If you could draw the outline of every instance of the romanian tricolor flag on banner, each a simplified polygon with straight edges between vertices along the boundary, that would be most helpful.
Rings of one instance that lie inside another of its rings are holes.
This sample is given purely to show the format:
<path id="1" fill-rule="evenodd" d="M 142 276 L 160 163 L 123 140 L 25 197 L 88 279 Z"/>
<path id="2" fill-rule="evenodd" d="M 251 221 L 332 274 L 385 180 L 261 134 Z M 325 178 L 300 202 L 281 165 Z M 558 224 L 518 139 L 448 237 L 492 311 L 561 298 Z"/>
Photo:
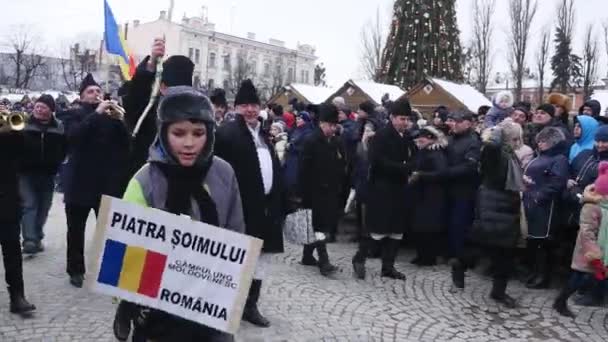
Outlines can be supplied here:
<path id="1" fill-rule="evenodd" d="M 167 256 L 156 252 L 133 246 L 129 246 L 121 242 L 108 239 L 105 245 L 103 257 L 98 277 L 98 282 L 125 290 L 134 293 L 138 293 L 153 298 L 157 298 L 166 264 Z"/>
<path id="2" fill-rule="evenodd" d="M 116 55 L 118 58 L 123 77 L 126 80 L 130 80 L 133 75 L 134 75 L 136 67 L 134 58 L 130 53 L 127 47 L 123 34 L 119 28 L 107 0 L 104 0 L 104 8 L 105 26 L 104 35 L 105 47 L 108 53 L 111 54 Z"/>

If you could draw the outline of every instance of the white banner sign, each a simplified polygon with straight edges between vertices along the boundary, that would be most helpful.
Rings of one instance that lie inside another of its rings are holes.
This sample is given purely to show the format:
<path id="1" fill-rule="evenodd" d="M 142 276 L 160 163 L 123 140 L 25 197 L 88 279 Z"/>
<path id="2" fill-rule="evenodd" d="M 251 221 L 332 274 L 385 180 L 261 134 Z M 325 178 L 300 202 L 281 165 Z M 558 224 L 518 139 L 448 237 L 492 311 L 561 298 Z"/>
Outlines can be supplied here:
<path id="1" fill-rule="evenodd" d="M 159 210 L 144 207 L 111 197 L 103 196 L 98 216 L 94 242 L 90 257 L 90 272 L 93 276 L 87 278 L 87 287 L 95 292 L 124 299 L 128 301 L 164 311 L 218 330 L 234 334 L 238 329 L 256 263 L 261 251 L 263 241 L 258 239 Z"/>

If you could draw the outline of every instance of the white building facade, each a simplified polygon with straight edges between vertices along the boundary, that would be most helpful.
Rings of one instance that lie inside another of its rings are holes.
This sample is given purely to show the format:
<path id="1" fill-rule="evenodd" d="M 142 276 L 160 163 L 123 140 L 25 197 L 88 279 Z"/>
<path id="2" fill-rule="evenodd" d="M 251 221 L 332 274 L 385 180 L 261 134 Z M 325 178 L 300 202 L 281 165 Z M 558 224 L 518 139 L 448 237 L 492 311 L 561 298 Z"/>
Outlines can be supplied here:
<path id="1" fill-rule="evenodd" d="M 251 78 L 264 98 L 268 98 L 286 84 L 293 83 L 313 84 L 316 58 L 314 46 L 299 43 L 296 49 L 287 48 L 284 42 L 274 39 L 264 42 L 257 41 L 254 33 L 249 33 L 247 38 L 216 32 L 214 24 L 209 22 L 204 11 L 201 16 L 189 18 L 184 17 L 180 24 L 170 21 L 165 11 L 161 11 L 158 20 L 142 24 L 137 20 L 129 24 L 126 31 L 127 43 L 131 51 L 138 60 L 142 60 L 150 51 L 154 38 L 164 36 L 166 40 L 166 55 L 186 55 L 195 63 L 193 84 L 198 87 L 210 89 L 217 88 L 225 88 L 228 97 L 233 96 L 242 80 Z"/>

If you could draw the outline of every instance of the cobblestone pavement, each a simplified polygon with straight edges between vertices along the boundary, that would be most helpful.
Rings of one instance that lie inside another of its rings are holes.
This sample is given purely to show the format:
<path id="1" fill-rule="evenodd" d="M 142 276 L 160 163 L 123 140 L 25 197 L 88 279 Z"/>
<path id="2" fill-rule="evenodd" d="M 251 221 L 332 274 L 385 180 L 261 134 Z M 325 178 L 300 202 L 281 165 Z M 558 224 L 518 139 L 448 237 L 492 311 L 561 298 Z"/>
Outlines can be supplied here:
<path id="1" fill-rule="evenodd" d="M 368 261 L 368 280 L 362 281 L 353 279 L 350 262 L 355 246 L 351 243 L 329 244 L 329 252 L 332 260 L 343 269 L 334 279 L 324 279 L 316 269 L 299 265 L 300 249 L 290 246 L 284 254 L 275 256 L 271 276 L 264 283 L 260 309 L 272 322 L 272 327 L 265 329 L 254 328 L 246 322 L 242 324 L 237 340 L 250 342 L 267 341 L 553 341 L 608 341 L 608 309 L 573 307 L 578 316 L 575 321 L 559 317 L 550 308 L 556 291 L 533 291 L 525 289 L 518 281 L 509 285 L 509 292 L 519 300 L 522 308 L 513 310 L 502 309 L 488 299 L 489 281 L 476 274 L 468 274 L 465 292 L 450 293 L 449 271 L 445 265 L 418 270 L 409 264 L 410 254 L 401 253 L 397 267 L 409 276 L 405 282 L 379 278 L 380 260 Z M 26 320 L 10 314 L 8 310 L 8 296 L 4 288 L 0 289 L 0 341 L 112 341 L 111 324 L 115 307 L 110 298 L 97 295 L 70 286 L 65 271 L 65 220 L 60 196 L 56 196 L 47 227 L 46 252 L 24 263 L 27 297 L 39 307 L 34 317 Z M 87 237 L 91 237 L 94 221 L 91 215 Z"/>

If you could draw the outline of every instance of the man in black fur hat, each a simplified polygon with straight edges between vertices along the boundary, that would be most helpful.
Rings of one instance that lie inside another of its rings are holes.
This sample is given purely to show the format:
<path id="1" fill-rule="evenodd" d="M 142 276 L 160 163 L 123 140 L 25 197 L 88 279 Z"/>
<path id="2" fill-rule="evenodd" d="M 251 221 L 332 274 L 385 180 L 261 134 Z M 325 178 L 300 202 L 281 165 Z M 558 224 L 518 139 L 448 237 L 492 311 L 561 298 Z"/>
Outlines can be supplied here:
<path id="1" fill-rule="evenodd" d="M 371 140 L 369 154 L 370 163 L 369 176 L 369 189 L 366 221 L 370 235 L 361 237 L 358 251 L 352 260 L 356 278 L 365 279 L 365 260 L 372 246 L 384 239 L 386 244 L 382 250 L 382 277 L 405 280 L 405 275 L 395 269 L 394 265 L 399 246 L 404 234 L 406 223 L 405 213 L 407 212 L 406 193 L 408 178 L 412 171 L 416 148 L 412 139 L 407 132 L 408 123 L 411 119 L 412 111 L 408 100 L 402 99 L 393 103 L 390 116 L 390 124 L 380 129 Z"/>
<path id="2" fill-rule="evenodd" d="M 235 105 L 238 114 L 235 120 L 227 123 L 217 129 L 215 151 L 216 155 L 230 163 L 235 172 L 241 194 L 247 234 L 264 240 L 263 253 L 258 261 L 255 273 L 243 314 L 243 319 L 261 327 L 268 327 L 271 323 L 260 314 L 257 305 L 261 290 L 263 274 L 269 260 L 269 253 L 283 253 L 283 241 L 282 224 L 284 217 L 286 198 L 282 182 L 281 167 L 268 134 L 263 131 L 260 117 L 260 100 L 256 90 L 251 80 L 244 80 L 236 96 Z"/>
<path id="3" fill-rule="evenodd" d="M 80 87 L 80 106 L 57 115 L 64 125 L 68 143 L 68 156 L 62 172 L 62 183 L 64 187 L 64 198 L 67 221 L 67 271 L 72 285 L 78 288 L 82 287 L 85 271 L 84 249 L 86 221 L 92 209 L 97 214 L 102 194 L 118 197 L 122 196 L 127 181 L 126 168 L 128 164 L 130 143 L 128 133 L 123 121 L 105 112 L 111 107 L 112 101 L 101 101 L 102 90 L 91 74 L 87 74 Z"/>
<path id="4" fill-rule="evenodd" d="M 312 222 L 317 242 L 303 246 L 302 265 L 318 266 L 322 275 L 329 276 L 335 273 L 339 269 L 330 264 L 327 249 L 327 243 L 331 236 L 335 236 L 343 206 L 342 197 L 342 189 L 346 175 L 346 162 L 344 149 L 336 134 L 339 116 L 337 107 L 332 104 L 323 104 L 317 107 L 318 111 L 319 126 L 308 136 L 303 144 L 299 166 L 298 181 L 299 194 L 302 200 L 302 207 L 312 209 Z M 316 248 L 319 260 L 314 259 L 313 253 Z"/>
<path id="5" fill-rule="evenodd" d="M 224 117 L 228 109 L 228 107 L 225 95 L 225 90 L 220 88 L 216 88 L 211 92 L 210 99 L 214 107 L 215 120 L 218 126 L 224 121 Z"/>
<path id="6" fill-rule="evenodd" d="M 153 85 L 155 81 L 155 76 L 157 61 L 165 56 L 165 40 L 157 37 L 154 41 L 151 53 L 139 65 L 127 89 L 127 93 L 123 100 L 123 104 L 126 111 L 125 121 L 132 134 L 139 119 L 149 102 Z M 130 173 L 133 174 L 146 163 L 148 155 L 148 149 L 152 143 L 157 132 L 155 114 L 159 99 L 157 98 L 142 124 L 133 142 Z M 181 85 L 192 86 L 194 64 L 188 57 L 177 55 L 168 58 L 164 63 L 160 82 L 160 95 L 162 95 L 168 87 Z"/>

